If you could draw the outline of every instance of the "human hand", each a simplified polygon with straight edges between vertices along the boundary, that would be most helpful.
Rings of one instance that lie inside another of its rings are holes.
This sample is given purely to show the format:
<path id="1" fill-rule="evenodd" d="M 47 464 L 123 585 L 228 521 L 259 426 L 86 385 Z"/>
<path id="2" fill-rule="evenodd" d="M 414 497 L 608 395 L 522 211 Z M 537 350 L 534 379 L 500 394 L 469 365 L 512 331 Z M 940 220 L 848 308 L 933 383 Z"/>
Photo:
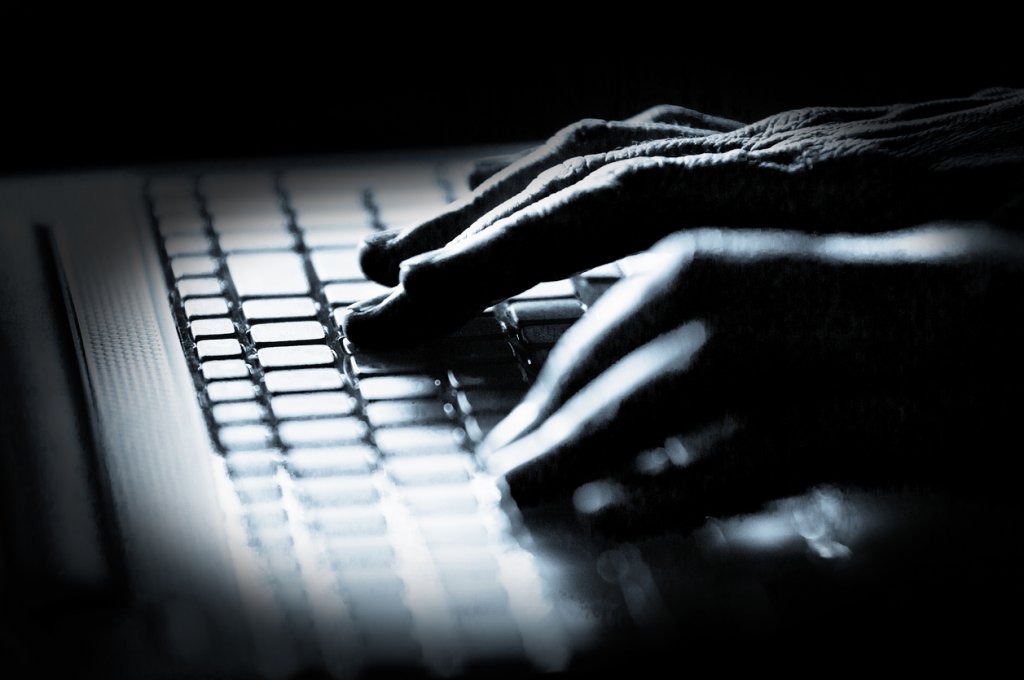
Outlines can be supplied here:
<path id="1" fill-rule="evenodd" d="M 433 219 L 404 231 L 378 234 L 365 245 L 360 258 L 367 276 L 387 285 L 399 284 L 392 292 L 353 306 L 344 322 L 345 335 L 356 344 L 369 347 L 412 343 L 453 330 L 485 306 L 545 280 L 557 279 L 642 249 L 674 230 L 704 225 L 794 229 L 811 232 L 878 231 L 917 224 L 940 217 L 983 217 L 1020 190 L 1024 151 L 1024 92 L 998 89 L 959 99 L 920 104 L 858 108 L 812 108 L 778 114 L 748 126 L 669 106 L 642 118 L 621 122 L 585 121 L 569 128 L 479 186 L 472 195 Z"/>
<path id="2" fill-rule="evenodd" d="M 493 473 L 503 475 L 513 497 L 523 506 L 567 496 L 582 484 L 581 509 L 634 531 L 698 521 L 706 515 L 738 513 L 818 483 L 905 483 L 993 481 L 1001 464 L 986 445 L 1017 420 L 1021 332 L 1013 319 L 1022 311 L 1019 293 L 1024 272 L 1024 242 L 980 224 L 936 226 L 878 236 L 814 236 L 790 233 L 701 230 L 669 236 L 651 251 L 656 268 L 615 285 L 556 345 L 527 397 L 490 435 L 478 452 Z M 635 456 L 677 434 L 688 435 L 652 458 Z"/>

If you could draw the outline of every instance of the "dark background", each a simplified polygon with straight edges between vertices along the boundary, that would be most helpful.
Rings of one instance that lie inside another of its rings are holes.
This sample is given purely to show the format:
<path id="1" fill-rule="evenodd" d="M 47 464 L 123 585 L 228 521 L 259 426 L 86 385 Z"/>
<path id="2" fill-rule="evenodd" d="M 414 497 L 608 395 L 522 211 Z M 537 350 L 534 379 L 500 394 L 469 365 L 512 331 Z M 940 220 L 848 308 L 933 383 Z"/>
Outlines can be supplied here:
<path id="1" fill-rule="evenodd" d="M 816 104 L 873 104 L 961 95 L 992 85 L 1024 85 L 1015 39 L 964 25 L 954 37 L 918 27 L 834 39 L 826 30 L 810 39 L 806 30 L 752 31 L 736 36 L 717 25 L 699 39 L 665 31 L 644 35 L 630 29 L 630 39 L 620 44 L 615 33 L 575 34 L 539 23 L 498 36 L 490 31 L 419 35 L 417 41 L 372 39 L 365 48 L 346 39 L 363 24 L 333 24 L 309 38 L 282 26 L 286 38 L 244 34 L 241 23 L 226 33 L 191 29 L 150 42 L 144 31 L 128 46 L 96 39 L 52 53 L 45 50 L 19 51 L 9 45 L 2 107 L 7 134 L 0 160 L 0 175 L 140 164 L 243 157 L 330 155 L 354 151 L 539 140 L 581 117 L 623 118 L 657 103 L 673 103 L 749 121 L 781 110 Z M 1006 23 L 990 16 L 989 25 Z"/>

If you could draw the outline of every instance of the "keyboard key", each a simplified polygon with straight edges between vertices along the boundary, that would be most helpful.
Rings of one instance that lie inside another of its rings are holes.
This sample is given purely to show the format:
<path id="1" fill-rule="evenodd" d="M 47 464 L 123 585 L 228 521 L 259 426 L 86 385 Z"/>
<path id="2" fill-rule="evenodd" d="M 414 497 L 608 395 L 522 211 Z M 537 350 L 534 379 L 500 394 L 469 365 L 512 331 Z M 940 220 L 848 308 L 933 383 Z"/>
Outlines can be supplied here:
<path id="1" fill-rule="evenodd" d="M 346 537 L 332 537 L 326 541 L 327 551 L 331 560 L 336 568 L 342 571 L 356 569 L 360 570 L 383 569 L 391 566 L 395 560 L 394 548 L 386 537 L 364 536 Z"/>
<path id="2" fill-rule="evenodd" d="M 542 324 L 523 327 L 521 331 L 524 340 L 532 345 L 545 346 L 551 346 L 557 342 L 570 326 L 565 324 Z"/>
<path id="3" fill-rule="evenodd" d="M 519 326 L 554 321 L 573 321 L 582 316 L 583 311 L 580 304 L 575 300 L 560 299 L 554 300 L 517 302 L 508 305 L 507 313 L 514 326 Z"/>
<path id="4" fill-rule="evenodd" d="M 218 432 L 218 437 L 223 447 L 230 450 L 247 449 L 259 449 L 264 448 L 270 443 L 272 436 L 269 426 L 252 424 L 253 425 L 235 425 L 222 427 Z"/>
<path id="5" fill-rule="evenodd" d="M 442 210 L 441 208 L 421 207 L 412 207 L 397 209 L 387 209 L 381 210 L 379 218 L 382 226 L 386 229 L 402 229 L 422 223 L 437 216 Z"/>
<path id="6" fill-rule="evenodd" d="M 253 341 L 257 344 L 312 341 L 325 339 L 325 331 L 319 322 L 311 321 L 272 323 L 255 325 L 249 330 Z"/>
<path id="7" fill-rule="evenodd" d="M 510 362 L 491 366 L 484 364 L 454 369 L 447 371 L 449 384 L 455 389 L 467 389 L 487 387 L 525 386 L 524 378 L 518 365 Z"/>
<path id="8" fill-rule="evenodd" d="M 366 435 L 367 431 L 366 424 L 356 418 L 330 418 L 312 420 L 290 421 L 282 422 L 279 426 L 279 437 L 286 446 L 328 445 L 361 441 Z"/>
<path id="9" fill-rule="evenodd" d="M 279 199 L 274 182 L 274 177 L 269 173 L 244 171 L 242 172 L 220 173 L 208 175 L 201 178 L 200 185 L 201 192 L 209 202 L 221 202 L 245 206 L 270 204 L 273 208 Z"/>
<path id="10" fill-rule="evenodd" d="M 469 439 L 475 443 L 480 443 L 490 432 L 499 423 L 503 420 L 506 414 L 502 413 L 480 413 L 466 418 L 464 423 L 466 432 Z"/>
<path id="11" fill-rule="evenodd" d="M 523 395 L 523 391 L 483 389 L 474 389 L 457 392 L 457 402 L 460 410 L 467 415 L 473 415 L 483 413 L 507 413 L 519 403 Z"/>
<path id="12" fill-rule="evenodd" d="M 193 297 L 212 296 L 221 296 L 223 291 L 219 280 L 212 278 L 191 278 L 178 281 L 176 285 L 178 291 L 183 300 Z"/>
<path id="13" fill-rule="evenodd" d="M 322 507 L 348 505 L 363 505 L 373 503 L 379 499 L 378 491 L 371 476 L 352 476 L 324 478 L 307 478 L 294 481 L 295 492 L 305 504 L 316 507 Z"/>
<path id="14" fill-rule="evenodd" d="M 464 634 L 461 647 L 469 662 L 478 659 L 493 663 L 498 660 L 509 665 L 524 660 L 524 650 L 522 644 L 522 639 L 517 622 L 505 608 L 499 610 L 489 609 L 480 612 L 478 607 L 474 607 L 474 599 L 465 603 L 470 606 L 470 610 L 462 609 L 459 618 Z M 481 593 L 481 598 L 475 601 L 481 605 L 484 601 Z"/>
<path id="15" fill-rule="evenodd" d="M 366 217 L 365 224 L 359 224 L 329 229 L 309 228 L 304 232 L 303 240 L 308 249 L 347 247 L 357 247 L 363 239 L 374 231 Z M 300 221 L 300 228 L 304 226 Z"/>
<path id="16" fill-rule="evenodd" d="M 400 664 L 405 664 L 407 668 L 420 658 L 420 648 L 413 636 L 412 628 L 413 622 L 412 616 L 402 598 L 399 590 L 398 594 L 388 594 L 382 591 L 363 591 L 357 586 L 352 590 L 346 592 L 348 604 L 352 612 L 352 616 L 364 630 L 373 631 L 367 638 L 360 652 L 366 665 L 372 667 L 377 664 L 386 664 L 392 668 Z M 360 570 L 364 574 L 374 570 Z M 387 572 L 382 569 L 376 571 Z"/>
<path id="17" fill-rule="evenodd" d="M 290 232 L 278 231 L 271 231 L 267 232 L 258 231 L 254 232 L 243 232 L 222 234 L 219 239 L 220 248 L 226 253 L 253 251 L 291 250 L 295 244 L 294 236 Z"/>
<path id="18" fill-rule="evenodd" d="M 462 327 L 449 336 L 453 338 L 471 338 L 495 336 L 502 336 L 504 331 L 498 319 L 490 314 L 475 317 L 468 322 Z"/>
<path id="19" fill-rule="evenodd" d="M 273 393 L 318 391 L 323 390 L 338 390 L 343 388 L 344 384 L 343 376 L 335 368 L 326 368 L 322 369 L 312 369 L 277 371 L 266 374 L 265 383 L 268 390 Z"/>
<path id="20" fill-rule="evenodd" d="M 186 300 L 183 304 L 186 316 L 190 319 L 202 317 L 215 316 L 224 316 L 228 314 L 228 307 L 225 298 L 196 298 L 194 299 Z"/>
<path id="21" fill-rule="evenodd" d="M 244 516 L 244 521 L 246 525 L 255 530 L 265 529 L 280 528 L 287 524 L 288 516 L 285 510 L 272 504 L 268 506 L 254 506 L 248 509 Z M 229 456 L 246 454 L 228 454 Z"/>
<path id="22" fill-rule="evenodd" d="M 437 358 L 423 351 L 411 350 L 397 350 L 379 354 L 357 350 L 349 359 L 353 373 L 360 378 L 379 376 L 397 375 L 426 372 L 436 364 Z"/>
<path id="23" fill-rule="evenodd" d="M 372 448 L 364 445 L 353 445 L 353 446 L 300 449 L 292 449 L 288 451 L 285 460 L 290 473 L 298 477 L 328 477 L 371 473 L 376 454 Z"/>
<path id="24" fill-rule="evenodd" d="M 217 261 L 209 256 L 189 255 L 185 256 L 173 257 L 171 260 L 171 268 L 175 278 L 177 279 L 194 276 L 208 276 L 216 273 L 218 266 Z"/>
<path id="25" fill-rule="evenodd" d="M 330 365 L 334 363 L 335 356 L 332 350 L 326 345 L 294 345 L 292 346 L 281 346 L 265 347 L 258 350 L 257 355 L 262 366 L 267 369 L 306 366 Z"/>
<path id="26" fill-rule="evenodd" d="M 218 211 L 216 206 L 210 206 L 214 214 L 213 225 L 215 230 L 221 235 L 233 233 L 250 234 L 257 232 L 268 233 L 288 233 L 288 225 L 285 216 L 272 207 L 261 211 L 231 209 Z M 229 208 L 224 205 L 220 208 Z"/>
<path id="27" fill-rule="evenodd" d="M 278 454 L 273 451 L 252 451 L 230 452 L 224 457 L 229 474 L 233 477 L 273 477 L 276 473 L 278 461 Z"/>
<path id="28" fill-rule="evenodd" d="M 332 306 L 346 306 L 392 290 L 374 282 L 364 281 L 362 282 L 336 283 L 325 286 L 324 293 L 327 300 Z"/>
<path id="29" fill-rule="evenodd" d="M 259 549 L 264 554 L 275 554 L 275 560 L 280 559 L 280 555 L 284 554 L 290 557 L 294 542 L 288 527 L 263 527 L 258 530 L 251 531 L 249 537 L 250 545 Z M 289 564 L 288 572 L 293 573 L 299 570 Z M 279 584 L 279 589 L 285 584 Z M 299 591 L 298 587 L 293 590 Z"/>
<path id="30" fill-rule="evenodd" d="M 571 280 L 559 280 L 541 283 L 525 291 L 514 296 L 509 299 L 514 301 L 564 298 L 575 298 L 576 292 Z"/>
<path id="31" fill-rule="evenodd" d="M 381 510 L 376 507 L 365 507 L 358 506 L 352 507 L 325 509 L 312 513 L 311 523 L 315 531 L 329 537 L 382 536 L 387 530 L 387 522 Z"/>
<path id="32" fill-rule="evenodd" d="M 392 399 L 409 399 L 431 397 L 437 394 L 440 388 L 440 381 L 428 376 L 383 376 L 363 379 L 359 381 L 359 389 L 364 399 L 370 401 Z"/>
<path id="33" fill-rule="evenodd" d="M 421 532 L 428 543 L 438 545 L 482 545 L 488 543 L 490 538 L 488 528 L 477 514 L 468 516 L 442 516 L 421 518 L 418 524 Z M 462 580 L 462 584 L 471 584 L 469 589 L 479 590 L 480 581 Z M 491 583 L 498 585 L 496 578 Z"/>
<path id="34" fill-rule="evenodd" d="M 404 582 L 395 574 L 373 570 L 346 573 L 340 580 L 340 586 L 351 602 L 372 607 L 378 603 L 382 609 L 405 608 L 401 599 L 406 590 Z"/>
<path id="35" fill-rule="evenodd" d="M 478 502 L 470 487 L 464 484 L 442 485 L 407 488 L 400 498 L 413 514 L 425 516 L 475 514 L 478 510 Z"/>
<path id="36" fill-rule="evenodd" d="M 314 251 L 310 258 L 317 275 L 322 282 L 333 281 L 364 281 L 365 277 L 358 263 L 357 249 L 353 248 L 343 249 Z"/>
<path id="37" fill-rule="evenodd" d="M 164 237 L 170 237 L 179 235 L 202 236 L 205 232 L 206 226 L 201 216 L 195 210 L 189 198 L 185 211 L 176 211 L 172 214 L 161 215 L 158 224 L 159 230 Z"/>
<path id="38" fill-rule="evenodd" d="M 470 580 L 478 581 L 483 580 L 494 580 L 498 578 L 499 565 L 490 546 L 452 546 L 441 543 L 430 546 L 431 557 L 437 567 L 441 580 L 445 585 Z M 421 522 L 430 517 L 420 518 Z"/>
<path id="39" fill-rule="evenodd" d="M 308 291 L 309 287 L 302 258 L 293 253 L 247 253 L 230 255 L 227 259 L 228 267 L 238 295 L 243 298 L 282 295 L 303 295 Z"/>
<path id="40" fill-rule="evenodd" d="M 275 319 L 304 318 L 314 318 L 316 314 L 316 307 L 312 299 L 304 297 L 257 299 L 247 300 L 242 303 L 243 314 L 251 322 Z"/>
<path id="41" fill-rule="evenodd" d="M 353 213 L 364 213 L 362 193 L 367 181 L 362 168 L 350 168 L 316 168 L 289 170 L 282 180 L 293 206 L 297 210 L 316 207 L 322 210 L 328 209 Z"/>
<path id="42" fill-rule="evenodd" d="M 367 419 L 374 428 L 408 424 L 427 423 L 448 420 L 447 416 L 441 403 L 435 400 L 423 399 L 414 400 L 399 400 L 379 401 L 368 404 L 366 408 Z"/>
<path id="43" fill-rule="evenodd" d="M 282 496 L 280 487 L 273 478 L 256 477 L 254 478 L 245 478 L 236 480 L 233 485 L 242 503 L 249 504 L 271 503 L 279 500 Z"/>
<path id="44" fill-rule="evenodd" d="M 211 401 L 216 402 L 252 399 L 255 395 L 255 386 L 248 380 L 227 380 L 225 381 L 213 382 L 207 385 L 207 393 Z"/>
<path id="45" fill-rule="evenodd" d="M 400 456 L 437 454 L 444 453 L 461 453 L 459 435 L 460 431 L 450 426 L 410 426 L 387 428 L 375 431 L 374 436 L 377 446 L 385 455 Z"/>
<path id="46" fill-rule="evenodd" d="M 323 205 L 318 208 L 310 202 L 306 202 L 305 207 L 295 205 L 295 222 L 301 229 L 309 231 L 334 231 L 357 230 L 366 233 L 374 230 L 370 213 L 362 203 L 362 198 L 356 195 L 348 198 L 347 205 Z M 328 198 L 332 203 L 337 195 L 332 195 Z"/>
<path id="47" fill-rule="evenodd" d="M 411 486 L 466 483 L 470 478 L 469 467 L 471 463 L 468 454 L 444 454 L 432 456 L 391 458 L 384 465 L 385 472 L 398 484 Z"/>
<path id="48" fill-rule="evenodd" d="M 166 237 L 164 241 L 164 248 L 168 256 L 171 257 L 186 255 L 208 255 L 212 244 L 205 234 L 183 234 Z"/>
<path id="49" fill-rule="evenodd" d="M 247 402 L 224 403 L 213 406 L 212 413 L 215 421 L 221 424 L 225 424 L 233 422 L 260 421 L 264 415 L 263 407 L 258 403 L 254 401 L 245 401 Z"/>
<path id="50" fill-rule="evenodd" d="M 239 359 L 231 359 L 227 360 L 218 360 L 204 361 L 202 364 L 202 371 L 203 375 L 206 380 L 216 380 L 249 377 L 249 371 L 245 362 Z"/>
<path id="51" fill-rule="evenodd" d="M 323 416 L 342 416 L 351 414 L 357 406 L 356 400 L 351 396 L 342 392 L 319 392 L 312 394 L 282 395 L 273 397 L 271 401 L 271 407 L 276 417 L 280 419 L 299 418 Z"/>
<path id="52" fill-rule="evenodd" d="M 206 337 L 227 336 L 233 336 L 235 333 L 235 328 L 230 319 L 222 317 L 196 320 L 189 323 L 189 328 L 194 339 L 198 339 Z"/>
<path id="53" fill-rule="evenodd" d="M 261 561 L 262 566 L 266 574 L 277 580 L 279 592 L 286 584 L 295 583 L 300 575 L 300 567 L 291 550 L 280 550 L 271 548 L 262 550 L 257 553 Z M 260 542 L 257 538 L 254 542 L 254 547 L 261 547 Z M 300 596 L 295 594 L 292 601 L 297 601 Z"/>
<path id="54" fill-rule="evenodd" d="M 503 340 L 488 340 L 469 343 L 455 340 L 439 342 L 438 349 L 450 368 L 458 368 L 476 365 L 492 365 L 514 362 L 515 358 L 511 345 Z"/>
<path id="55" fill-rule="evenodd" d="M 242 355 L 242 348 L 238 341 L 233 339 L 221 339 L 201 340 L 197 342 L 197 352 L 201 360 L 220 357 L 233 357 Z"/>

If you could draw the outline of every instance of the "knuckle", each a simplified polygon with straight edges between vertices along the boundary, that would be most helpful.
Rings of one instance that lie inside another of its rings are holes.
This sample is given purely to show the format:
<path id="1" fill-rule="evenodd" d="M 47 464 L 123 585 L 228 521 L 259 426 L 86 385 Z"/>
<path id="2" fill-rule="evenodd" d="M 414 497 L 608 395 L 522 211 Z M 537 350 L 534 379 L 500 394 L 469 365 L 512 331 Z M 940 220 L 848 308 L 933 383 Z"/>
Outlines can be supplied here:
<path id="1" fill-rule="evenodd" d="M 650 107 L 639 114 L 634 118 L 641 122 L 645 121 L 658 122 L 684 115 L 688 111 L 681 107 L 669 104 L 661 104 Z"/>
<path id="2" fill-rule="evenodd" d="M 600 119 L 584 119 L 574 123 L 563 130 L 559 134 L 559 140 L 561 144 L 566 145 L 575 146 L 583 144 L 603 134 L 608 129 L 608 122 Z"/>
<path id="3" fill-rule="evenodd" d="M 530 184 L 528 188 L 538 190 L 554 182 L 581 176 L 587 173 L 590 165 L 588 159 L 582 156 L 576 156 L 561 162 L 541 172 Z"/>

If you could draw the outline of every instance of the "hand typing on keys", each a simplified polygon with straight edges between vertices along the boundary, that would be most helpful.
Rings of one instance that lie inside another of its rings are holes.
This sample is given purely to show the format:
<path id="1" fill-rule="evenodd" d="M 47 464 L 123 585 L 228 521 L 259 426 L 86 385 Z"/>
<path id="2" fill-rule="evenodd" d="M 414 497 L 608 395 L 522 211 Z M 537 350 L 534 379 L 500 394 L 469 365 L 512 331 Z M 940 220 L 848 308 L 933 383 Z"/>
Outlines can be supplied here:
<path id="1" fill-rule="evenodd" d="M 481 446 L 480 454 L 522 504 L 565 495 L 587 483 L 584 507 L 599 521 L 628 521 L 635 527 L 694 521 L 708 514 L 735 512 L 821 482 L 963 481 L 972 477 L 958 458 L 978 432 L 993 432 L 1008 420 L 1020 336 L 1006 321 L 1019 315 L 1024 250 L 1018 236 L 1024 172 L 1024 92 L 993 89 L 962 99 L 866 108 L 815 108 L 785 112 L 748 125 L 674 107 L 660 107 L 623 122 L 585 121 L 570 127 L 480 184 L 468 198 L 418 226 L 377 235 L 363 245 L 360 261 L 367 276 L 393 289 L 351 307 L 343 322 L 349 340 L 365 349 L 413 343 L 454 330 L 485 307 L 542 281 L 556 280 L 652 246 L 651 270 L 615 286 L 559 341 L 527 397 Z M 635 456 L 678 433 L 685 436 L 655 451 Z"/>

